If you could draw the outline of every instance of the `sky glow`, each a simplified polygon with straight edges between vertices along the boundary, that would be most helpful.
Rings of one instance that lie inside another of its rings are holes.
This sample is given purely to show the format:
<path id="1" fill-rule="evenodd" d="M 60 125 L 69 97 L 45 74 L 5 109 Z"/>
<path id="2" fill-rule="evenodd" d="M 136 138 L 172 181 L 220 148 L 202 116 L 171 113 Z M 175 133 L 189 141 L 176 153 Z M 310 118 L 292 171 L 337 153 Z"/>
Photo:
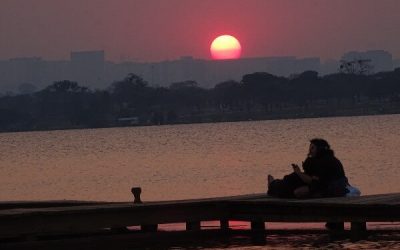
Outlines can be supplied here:
<path id="1" fill-rule="evenodd" d="M 389 50 L 396 58 L 400 58 L 400 0 L 336 0 L 332 1 L 312 0 L 136 0 L 30 0 L 1 0 L 0 15 L 0 60 L 9 58 L 38 56 L 51 60 L 68 59 L 71 51 L 96 50 L 106 50 L 106 59 L 114 61 L 134 61 L 147 62 L 177 59 L 183 56 L 190 56 L 206 59 L 210 59 L 210 42 L 220 34 L 231 34 L 238 38 L 243 46 L 241 57 L 294 56 L 302 57 L 317 56 L 323 60 L 331 58 L 339 58 L 346 52 L 353 50 L 361 51 L 379 49 Z"/>

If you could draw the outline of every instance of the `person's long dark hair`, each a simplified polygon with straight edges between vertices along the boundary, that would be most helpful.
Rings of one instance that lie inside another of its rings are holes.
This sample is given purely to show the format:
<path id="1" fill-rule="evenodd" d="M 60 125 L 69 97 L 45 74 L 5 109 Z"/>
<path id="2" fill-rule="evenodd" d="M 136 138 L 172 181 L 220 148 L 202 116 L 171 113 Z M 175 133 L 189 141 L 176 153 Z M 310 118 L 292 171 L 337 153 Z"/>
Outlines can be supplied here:
<path id="1" fill-rule="evenodd" d="M 329 156 L 334 156 L 334 152 L 331 148 L 329 144 L 326 140 L 319 138 L 315 138 L 311 140 L 310 139 L 310 143 L 316 146 L 317 150 L 317 152 L 316 157 Z"/>

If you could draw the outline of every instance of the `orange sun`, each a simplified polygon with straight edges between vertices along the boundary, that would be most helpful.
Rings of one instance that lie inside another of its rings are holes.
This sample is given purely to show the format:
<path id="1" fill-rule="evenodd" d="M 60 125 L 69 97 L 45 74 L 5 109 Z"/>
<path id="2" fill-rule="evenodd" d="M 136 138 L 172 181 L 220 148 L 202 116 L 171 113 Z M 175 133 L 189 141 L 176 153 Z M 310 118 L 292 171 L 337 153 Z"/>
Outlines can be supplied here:
<path id="1" fill-rule="evenodd" d="M 241 53 L 242 49 L 240 44 L 238 40 L 234 37 L 230 35 L 224 35 L 217 37 L 212 43 L 210 49 L 211 54 L 213 59 L 221 60 L 228 59 L 236 59 L 240 58 Z"/>

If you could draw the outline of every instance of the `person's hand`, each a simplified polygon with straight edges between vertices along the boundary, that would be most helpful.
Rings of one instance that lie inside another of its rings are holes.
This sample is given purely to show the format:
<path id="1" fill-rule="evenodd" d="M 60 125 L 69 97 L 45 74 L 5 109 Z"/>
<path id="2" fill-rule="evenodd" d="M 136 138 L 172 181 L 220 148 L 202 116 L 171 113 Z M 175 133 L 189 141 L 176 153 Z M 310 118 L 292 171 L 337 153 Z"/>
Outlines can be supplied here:
<path id="1" fill-rule="evenodd" d="M 293 169 L 295 173 L 301 173 L 301 171 L 300 167 L 296 164 L 292 164 Z"/>

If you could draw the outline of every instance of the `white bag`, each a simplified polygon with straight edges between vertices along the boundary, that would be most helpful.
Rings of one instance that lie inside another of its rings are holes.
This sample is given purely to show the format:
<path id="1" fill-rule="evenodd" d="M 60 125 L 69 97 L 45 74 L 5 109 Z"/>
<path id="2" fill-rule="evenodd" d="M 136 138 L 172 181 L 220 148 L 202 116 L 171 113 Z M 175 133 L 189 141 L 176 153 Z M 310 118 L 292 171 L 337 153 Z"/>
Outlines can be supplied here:
<path id="1" fill-rule="evenodd" d="M 347 188 L 349 192 L 346 195 L 346 197 L 357 197 L 361 195 L 361 193 L 359 189 L 348 184 L 346 187 Z"/>

